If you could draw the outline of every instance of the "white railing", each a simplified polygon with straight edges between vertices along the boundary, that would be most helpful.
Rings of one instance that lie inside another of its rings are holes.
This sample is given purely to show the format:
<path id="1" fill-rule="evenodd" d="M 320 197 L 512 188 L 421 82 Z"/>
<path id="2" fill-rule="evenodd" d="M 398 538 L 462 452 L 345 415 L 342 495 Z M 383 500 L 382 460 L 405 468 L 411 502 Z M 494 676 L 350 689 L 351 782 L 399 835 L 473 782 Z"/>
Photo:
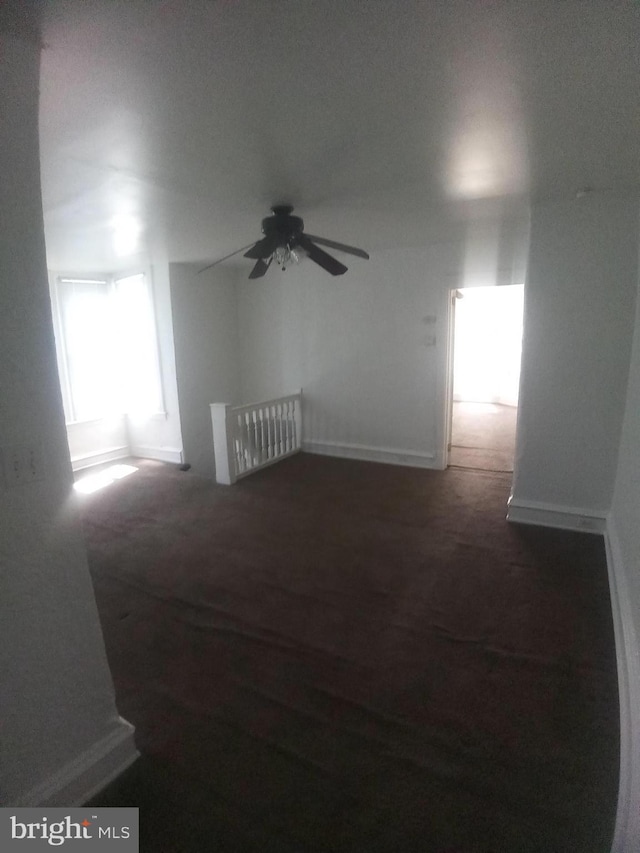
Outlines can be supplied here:
<path id="1" fill-rule="evenodd" d="M 210 403 L 212 422 L 217 483 L 232 484 L 238 479 L 300 451 L 302 440 L 302 390 L 294 394 L 257 403 L 235 407 L 224 403 Z"/>

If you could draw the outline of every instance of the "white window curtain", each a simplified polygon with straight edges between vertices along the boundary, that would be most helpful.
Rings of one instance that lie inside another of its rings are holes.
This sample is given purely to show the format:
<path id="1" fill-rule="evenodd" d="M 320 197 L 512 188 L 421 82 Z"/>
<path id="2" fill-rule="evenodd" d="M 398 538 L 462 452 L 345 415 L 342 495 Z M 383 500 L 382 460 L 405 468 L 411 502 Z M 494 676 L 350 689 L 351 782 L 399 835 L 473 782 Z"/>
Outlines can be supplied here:
<path id="1" fill-rule="evenodd" d="M 152 296 L 147 278 L 143 273 L 118 279 L 87 279 L 57 278 L 56 295 L 58 314 L 57 344 L 60 350 L 59 361 L 64 366 L 63 389 L 67 421 L 88 421 L 119 414 L 154 414 L 164 410 L 156 330 Z"/>

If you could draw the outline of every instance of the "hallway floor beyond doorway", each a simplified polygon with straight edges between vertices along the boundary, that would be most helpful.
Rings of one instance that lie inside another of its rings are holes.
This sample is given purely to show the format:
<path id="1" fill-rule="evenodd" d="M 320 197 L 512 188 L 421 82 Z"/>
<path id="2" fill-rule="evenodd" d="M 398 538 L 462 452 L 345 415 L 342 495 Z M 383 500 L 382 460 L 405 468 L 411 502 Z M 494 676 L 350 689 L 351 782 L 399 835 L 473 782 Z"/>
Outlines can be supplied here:
<path id="1" fill-rule="evenodd" d="M 514 463 L 517 407 L 505 405 L 473 402 L 453 402 L 451 450 L 449 457 L 449 465 L 456 467 L 508 472 L 512 472 Z"/>

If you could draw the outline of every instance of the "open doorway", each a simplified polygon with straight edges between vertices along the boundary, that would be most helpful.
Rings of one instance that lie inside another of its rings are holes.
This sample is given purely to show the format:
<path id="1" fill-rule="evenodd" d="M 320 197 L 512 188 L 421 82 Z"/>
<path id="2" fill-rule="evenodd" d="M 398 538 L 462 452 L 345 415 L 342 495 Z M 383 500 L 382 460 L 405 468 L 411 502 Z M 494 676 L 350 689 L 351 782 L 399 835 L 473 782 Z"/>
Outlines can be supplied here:
<path id="1" fill-rule="evenodd" d="M 453 291 L 453 371 L 448 465 L 457 467 L 509 472 L 513 472 L 521 353 L 524 285 L 466 288 Z"/>

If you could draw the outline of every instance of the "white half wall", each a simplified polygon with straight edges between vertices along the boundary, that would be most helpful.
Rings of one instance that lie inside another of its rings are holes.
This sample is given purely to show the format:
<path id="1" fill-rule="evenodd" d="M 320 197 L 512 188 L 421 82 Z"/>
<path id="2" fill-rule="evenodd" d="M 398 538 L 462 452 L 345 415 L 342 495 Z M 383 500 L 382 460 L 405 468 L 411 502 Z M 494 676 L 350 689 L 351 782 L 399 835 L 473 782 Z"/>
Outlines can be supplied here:
<path id="1" fill-rule="evenodd" d="M 611 503 L 625 399 L 632 332 L 637 269 L 638 208 L 635 200 L 595 194 L 573 201 L 535 205 L 532 212 L 528 276 L 525 289 L 524 332 L 516 456 L 513 490 L 514 502 L 546 504 L 604 513 Z"/>
<path id="2" fill-rule="evenodd" d="M 0 34 L 3 80 L 0 90 L 0 149 L 3 161 L 3 177 L 0 183 L 0 209 L 12 213 L 2 218 L 0 237 L 0 446 L 5 465 L 17 448 L 35 451 L 37 479 L 13 484 L 6 470 L 0 474 L 0 561 L 2 565 L 2 595 L 0 599 L 0 638 L 2 682 L 2 766 L 0 800 L 2 806 L 45 803 L 64 805 L 67 795 L 81 800 L 136 757 L 131 728 L 118 717 L 72 486 L 72 476 L 57 369 L 47 275 L 39 175 L 38 113 L 39 51 L 37 41 Z"/>
<path id="3" fill-rule="evenodd" d="M 210 404 L 215 402 L 238 403 L 240 375 L 238 353 L 237 310 L 234 272 L 225 268 L 217 267 L 198 276 L 198 264 L 171 264 L 169 268 L 178 392 L 184 460 L 191 465 L 194 473 L 209 477 L 215 476 Z"/>

